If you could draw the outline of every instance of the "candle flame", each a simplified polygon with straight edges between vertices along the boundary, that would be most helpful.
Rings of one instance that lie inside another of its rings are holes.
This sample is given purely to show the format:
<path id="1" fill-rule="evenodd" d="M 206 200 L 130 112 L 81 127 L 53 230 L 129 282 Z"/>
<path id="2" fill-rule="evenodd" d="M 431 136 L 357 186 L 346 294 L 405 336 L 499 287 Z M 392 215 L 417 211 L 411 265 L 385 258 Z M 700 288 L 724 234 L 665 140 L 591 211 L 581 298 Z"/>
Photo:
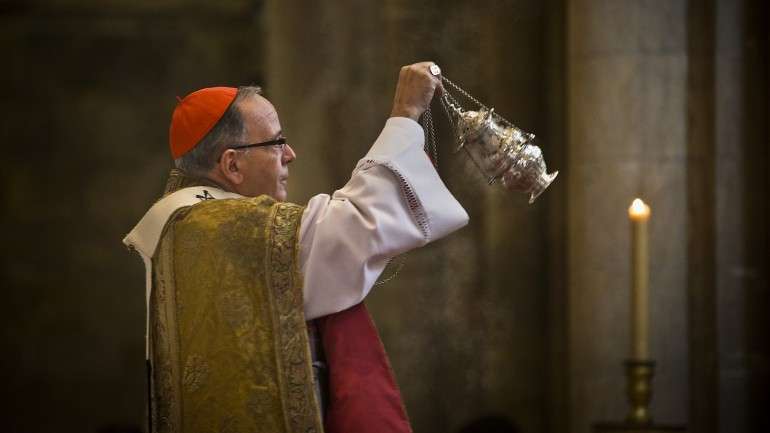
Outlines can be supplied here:
<path id="1" fill-rule="evenodd" d="M 645 204 L 640 198 L 635 198 L 629 208 L 629 216 L 633 219 L 647 219 L 650 214 L 650 207 Z"/>

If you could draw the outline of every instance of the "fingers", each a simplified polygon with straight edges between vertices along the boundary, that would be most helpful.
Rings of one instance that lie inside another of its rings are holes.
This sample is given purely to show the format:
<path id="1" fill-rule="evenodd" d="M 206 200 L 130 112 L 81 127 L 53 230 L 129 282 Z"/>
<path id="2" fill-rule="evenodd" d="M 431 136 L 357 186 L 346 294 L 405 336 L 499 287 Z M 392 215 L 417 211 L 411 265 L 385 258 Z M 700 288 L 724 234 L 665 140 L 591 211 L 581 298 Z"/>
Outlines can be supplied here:
<path id="1" fill-rule="evenodd" d="M 414 64 L 403 66 L 400 70 L 392 114 L 402 116 L 409 117 L 415 120 L 428 108 L 432 99 L 437 91 L 442 94 L 444 90 L 441 83 L 440 68 L 433 62 L 420 62 Z"/>
<path id="2" fill-rule="evenodd" d="M 427 93 L 428 97 L 426 103 L 429 103 L 437 89 L 442 88 L 439 92 L 443 91 L 440 74 L 440 68 L 433 62 L 420 62 L 407 66 L 407 74 L 423 87 Z"/>
<path id="3" fill-rule="evenodd" d="M 404 66 L 401 69 L 400 78 L 404 76 L 404 74 L 413 74 L 428 78 L 437 85 L 440 85 L 441 81 L 441 68 L 432 61 L 426 61 Z"/>
<path id="4" fill-rule="evenodd" d="M 443 96 L 445 91 L 445 90 L 441 81 L 440 80 L 435 90 L 437 95 L 439 96 Z"/>

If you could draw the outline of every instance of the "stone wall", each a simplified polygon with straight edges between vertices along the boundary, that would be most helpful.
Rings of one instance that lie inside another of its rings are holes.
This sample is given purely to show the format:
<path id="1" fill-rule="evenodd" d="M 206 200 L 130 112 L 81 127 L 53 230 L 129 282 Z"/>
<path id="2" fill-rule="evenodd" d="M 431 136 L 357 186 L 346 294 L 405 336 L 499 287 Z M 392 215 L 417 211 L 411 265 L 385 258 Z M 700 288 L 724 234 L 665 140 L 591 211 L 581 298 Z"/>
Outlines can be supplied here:
<path id="1" fill-rule="evenodd" d="M 4 59 L 0 71 L 0 128 L 4 152 L 1 182 L 3 240 L 2 257 L 2 366 L 4 403 L 0 409 L 4 431 L 59 432 L 132 431 L 143 424 L 145 402 L 143 269 L 139 257 L 126 251 L 120 240 L 161 192 L 170 163 L 166 128 L 177 97 L 204 86 L 262 81 L 261 36 L 257 22 L 259 5 L 252 2 L 230 1 L 190 3 L 142 1 L 82 1 L 47 2 L 10 1 L 0 4 L 0 46 Z"/>
<path id="2" fill-rule="evenodd" d="M 650 223 L 650 356 L 657 361 L 653 410 L 658 420 L 683 423 L 687 418 L 687 248 L 688 213 L 685 176 L 687 172 L 687 73 L 686 2 L 574 1 L 568 7 L 569 145 L 569 208 L 568 212 L 569 316 L 572 432 L 587 432 L 591 422 L 620 419 L 626 410 L 623 362 L 630 355 L 630 227 L 626 211 L 634 197 L 640 197 L 653 208 Z"/>
<path id="3" fill-rule="evenodd" d="M 484 416 L 497 415 L 525 431 L 547 430 L 549 314 L 547 245 L 549 193 L 529 207 L 524 196 L 506 195 L 488 185 L 462 155 L 454 155 L 442 109 L 437 104 L 432 112 L 440 132 L 439 165 L 442 175 L 471 215 L 471 224 L 460 232 L 429 247 L 406 255 L 404 268 L 395 280 L 374 290 L 368 301 L 393 363 L 416 432 L 453 432 Z M 273 1 L 266 4 L 269 63 L 266 78 L 268 90 L 281 114 L 282 124 L 297 152 L 291 196 L 299 202 L 316 192 L 330 192 L 344 184 L 354 166 L 375 139 L 389 112 L 400 66 L 422 60 L 435 60 L 447 75 L 522 127 L 540 134 L 547 158 L 554 155 L 560 143 L 551 143 L 547 101 L 541 96 L 551 88 L 541 71 L 547 66 L 548 7 L 535 2 L 425 2 L 387 1 L 374 4 L 349 1 L 313 4 L 297 1 Z"/>
<path id="4" fill-rule="evenodd" d="M 652 414 L 660 421 L 688 423 L 694 432 L 742 432 L 767 431 L 768 345 L 768 187 L 768 7 L 760 0 L 659 1 L 617 0 L 530 0 L 333 2 L 251 1 L 56 0 L 0 2 L 0 45 L 7 60 L 0 67 L 0 132 L 6 150 L 0 185 L 4 239 L 1 280 L 5 299 L 2 324 L 4 404 L 0 410 L 4 430 L 75 432 L 139 431 L 144 421 L 145 391 L 143 355 L 144 297 L 142 264 L 119 241 L 161 191 L 168 168 L 167 127 L 176 97 L 209 85 L 259 83 L 278 109 L 283 128 L 299 156 L 293 166 L 289 200 L 298 202 L 341 186 L 378 134 L 390 110 L 399 66 L 419 60 L 435 60 L 448 76 L 521 127 L 538 135 L 550 168 L 562 174 L 535 204 L 487 185 L 472 165 L 453 152 L 440 106 L 433 106 L 439 132 L 439 171 L 472 217 L 468 228 L 406 257 L 397 278 L 375 289 L 368 302 L 383 337 L 416 432 L 473 432 L 514 425 L 521 432 L 586 433 L 593 422 L 621 419 L 626 412 L 622 363 L 628 352 L 629 233 L 625 208 L 638 195 L 652 204 L 651 259 L 652 355 L 658 363 Z"/>

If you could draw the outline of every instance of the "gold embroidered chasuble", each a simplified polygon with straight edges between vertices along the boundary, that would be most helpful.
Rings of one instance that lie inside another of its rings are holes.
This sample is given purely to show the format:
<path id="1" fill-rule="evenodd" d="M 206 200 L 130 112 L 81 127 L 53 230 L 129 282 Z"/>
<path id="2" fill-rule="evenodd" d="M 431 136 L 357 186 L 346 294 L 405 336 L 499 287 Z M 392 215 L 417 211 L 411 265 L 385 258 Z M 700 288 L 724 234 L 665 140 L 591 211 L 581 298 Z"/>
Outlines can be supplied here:
<path id="1" fill-rule="evenodd" d="M 303 310 L 301 275 L 298 270 L 298 232 L 303 207 L 288 203 L 279 203 L 266 196 L 253 198 L 209 200 L 176 211 L 168 221 L 153 261 L 153 288 L 150 304 L 151 389 L 152 425 L 154 432 L 323 432 L 322 424 L 315 393 L 306 325 Z M 205 183 L 173 171 L 165 193 Z"/>

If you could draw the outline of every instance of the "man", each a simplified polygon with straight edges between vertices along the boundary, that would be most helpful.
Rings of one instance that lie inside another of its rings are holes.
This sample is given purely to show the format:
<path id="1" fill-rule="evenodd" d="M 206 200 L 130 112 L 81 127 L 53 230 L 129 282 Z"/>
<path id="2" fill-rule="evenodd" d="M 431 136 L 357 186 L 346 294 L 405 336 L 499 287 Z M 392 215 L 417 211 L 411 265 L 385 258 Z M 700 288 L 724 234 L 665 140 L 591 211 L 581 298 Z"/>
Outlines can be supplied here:
<path id="1" fill-rule="evenodd" d="M 147 270 L 148 336 L 151 430 L 161 432 L 407 432 L 411 429 L 383 347 L 362 302 L 390 258 L 444 236 L 466 224 L 469 217 L 445 187 L 423 150 L 424 132 L 417 122 L 440 85 L 437 66 L 425 61 L 401 68 L 391 115 L 377 141 L 357 165 L 348 183 L 334 194 L 314 196 L 305 207 L 285 202 L 290 164 L 297 156 L 283 135 L 277 113 L 256 87 L 202 89 L 181 99 L 174 112 L 170 128 L 170 145 L 177 169 L 172 172 L 165 193 L 123 241 L 141 254 Z"/>

